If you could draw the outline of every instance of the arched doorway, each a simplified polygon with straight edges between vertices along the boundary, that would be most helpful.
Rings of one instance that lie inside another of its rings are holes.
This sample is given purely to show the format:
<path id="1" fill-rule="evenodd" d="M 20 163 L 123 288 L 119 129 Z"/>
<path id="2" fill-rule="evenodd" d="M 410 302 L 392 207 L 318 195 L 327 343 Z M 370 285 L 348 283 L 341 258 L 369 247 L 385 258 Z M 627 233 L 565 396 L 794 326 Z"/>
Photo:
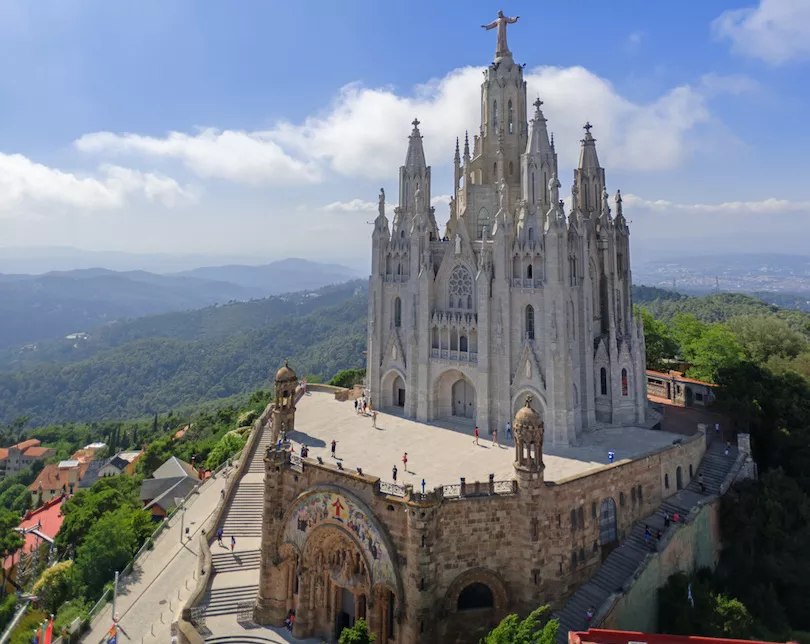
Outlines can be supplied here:
<path id="1" fill-rule="evenodd" d="M 459 595 L 457 602 L 457 610 L 460 611 L 494 607 L 494 596 L 492 590 L 485 584 L 479 582 L 473 583 L 463 589 Z"/>
<path id="2" fill-rule="evenodd" d="M 401 376 L 397 375 L 392 386 L 392 398 L 391 398 L 393 406 L 403 408 L 405 405 L 405 399 L 406 391 L 405 384 Z"/>
<path id="3" fill-rule="evenodd" d="M 476 399 L 476 395 L 473 386 L 468 380 L 461 378 L 454 383 L 451 390 L 452 402 L 452 416 L 475 419 Z"/>
<path id="4" fill-rule="evenodd" d="M 683 488 L 683 484 L 682 469 L 679 465 L 676 470 L 676 488 L 677 490 L 681 490 Z"/>
<path id="5" fill-rule="evenodd" d="M 603 500 L 600 510 L 600 543 L 603 547 L 612 544 L 618 540 L 617 529 L 617 518 L 615 501 L 610 497 Z"/>

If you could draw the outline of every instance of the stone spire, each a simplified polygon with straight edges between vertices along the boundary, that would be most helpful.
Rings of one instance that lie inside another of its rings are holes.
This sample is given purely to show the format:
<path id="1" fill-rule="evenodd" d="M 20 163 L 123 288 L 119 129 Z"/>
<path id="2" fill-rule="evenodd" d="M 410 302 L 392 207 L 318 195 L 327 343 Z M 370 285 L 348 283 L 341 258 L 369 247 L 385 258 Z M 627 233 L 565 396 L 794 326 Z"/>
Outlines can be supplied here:
<path id="1" fill-rule="evenodd" d="M 413 128 L 410 136 L 404 165 L 400 167 L 400 192 L 399 207 L 404 214 L 410 212 L 415 205 L 414 200 L 418 188 L 423 206 L 430 203 L 431 193 L 431 168 L 427 166 L 422 141 L 422 136 L 418 127 L 420 123 L 417 118 L 412 121 Z"/>
<path id="2" fill-rule="evenodd" d="M 622 201 L 620 190 L 617 190 L 615 197 L 615 218 L 614 220 L 617 226 L 623 228 L 626 226 L 626 221 L 623 214 Z"/>
<path id="3" fill-rule="evenodd" d="M 548 153 L 551 149 L 551 144 L 549 140 L 549 135 L 546 124 L 547 120 L 544 116 L 541 108 L 542 102 L 539 98 L 534 102 L 535 110 L 534 115 L 528 125 L 528 139 L 525 152 L 528 154 L 539 155 Z"/>
<path id="4" fill-rule="evenodd" d="M 409 146 L 406 154 L 405 167 L 415 169 L 421 169 L 426 167 L 426 163 L 422 140 L 422 136 L 418 128 L 420 121 L 416 118 L 412 123 L 413 129 L 409 137 Z"/>
<path id="5" fill-rule="evenodd" d="M 580 153 L 580 157 L 578 167 L 581 170 L 591 170 L 600 168 L 598 157 L 595 144 L 596 140 L 591 133 L 592 125 L 587 121 L 584 127 L 586 132 L 585 136 L 581 141 L 582 145 Z"/>
<path id="6" fill-rule="evenodd" d="M 577 209 L 581 212 L 583 217 L 590 218 L 599 218 L 602 208 L 602 194 L 605 188 L 605 175 L 604 170 L 600 165 L 595 145 L 596 141 L 591 133 L 591 123 L 585 123 L 585 135 L 581 142 L 582 143 L 578 167 L 574 170 L 575 182 L 579 201 Z"/>
<path id="7" fill-rule="evenodd" d="M 467 165 L 467 161 L 471 158 L 470 155 L 470 151 L 468 133 L 469 132 L 465 131 L 464 157 L 465 163 L 464 161 L 465 166 Z"/>
<path id="8" fill-rule="evenodd" d="M 457 136 L 456 142 L 454 160 L 454 190 L 458 189 L 460 181 L 461 176 L 461 161 L 459 145 L 459 140 Z"/>

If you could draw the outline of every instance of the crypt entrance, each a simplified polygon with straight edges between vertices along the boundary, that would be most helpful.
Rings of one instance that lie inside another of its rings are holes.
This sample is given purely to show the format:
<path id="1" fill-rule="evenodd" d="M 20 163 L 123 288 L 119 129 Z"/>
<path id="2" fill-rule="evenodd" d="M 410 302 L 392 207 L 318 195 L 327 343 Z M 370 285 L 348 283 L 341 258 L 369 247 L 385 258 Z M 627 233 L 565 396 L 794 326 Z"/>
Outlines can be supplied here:
<path id="1" fill-rule="evenodd" d="M 284 588 L 285 618 L 294 613 L 293 635 L 297 638 L 319 637 L 336 642 L 344 628 L 353 626 L 358 619 L 364 619 L 379 641 L 397 640 L 401 615 L 400 582 L 392 561 L 390 540 L 367 506 L 359 499 L 347 491 L 336 486 L 322 485 L 301 494 L 287 512 L 278 552 L 281 561 L 271 574 Z"/>

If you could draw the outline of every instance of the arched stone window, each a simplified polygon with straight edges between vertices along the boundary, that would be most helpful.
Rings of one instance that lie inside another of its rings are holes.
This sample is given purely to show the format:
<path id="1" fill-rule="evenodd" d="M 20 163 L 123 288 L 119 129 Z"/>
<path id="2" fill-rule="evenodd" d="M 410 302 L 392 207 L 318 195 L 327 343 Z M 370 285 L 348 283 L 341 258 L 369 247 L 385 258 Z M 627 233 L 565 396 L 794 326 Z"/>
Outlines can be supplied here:
<path id="1" fill-rule="evenodd" d="M 497 162 L 494 162 L 493 165 L 493 175 L 497 176 Z"/>
<path id="2" fill-rule="evenodd" d="M 600 367 L 600 391 L 602 396 L 607 396 L 607 372 L 605 367 Z"/>
<path id="3" fill-rule="evenodd" d="M 456 265 L 451 274 L 448 285 L 449 307 L 461 309 L 468 308 L 472 308 L 472 292 L 473 288 L 472 277 L 469 271 L 463 265 Z"/>
<path id="4" fill-rule="evenodd" d="M 624 507 L 625 505 L 625 497 L 624 492 L 620 492 L 619 499 L 619 503 L 620 507 Z"/>
<path id="5" fill-rule="evenodd" d="M 602 546 L 617 540 L 617 524 L 616 505 L 614 500 L 610 497 L 603 500 L 600 509 L 600 542 Z"/>
<path id="6" fill-rule="evenodd" d="M 536 201 L 535 188 L 535 176 L 534 171 L 532 171 L 531 176 L 531 201 L 534 202 Z"/>
<path id="7" fill-rule="evenodd" d="M 679 465 L 676 470 L 676 488 L 677 490 L 681 490 L 683 486 L 682 475 L 682 469 Z"/>
<path id="8" fill-rule="evenodd" d="M 401 327 L 402 317 L 402 310 L 401 299 L 397 296 L 394 301 L 394 326 L 398 328 Z"/>
<path id="9" fill-rule="evenodd" d="M 693 477 L 693 465 L 691 464 L 689 464 L 689 473 L 690 481 Z"/>
<path id="10" fill-rule="evenodd" d="M 570 512 L 570 517 L 571 529 L 572 531 L 576 530 L 577 526 L 577 518 L 576 509 L 572 509 Z"/>
<path id="11" fill-rule="evenodd" d="M 491 589 L 486 585 L 482 583 L 473 583 L 463 589 L 459 595 L 457 605 L 457 610 L 462 611 L 494 607 L 494 597 Z"/>
<path id="12" fill-rule="evenodd" d="M 533 228 L 529 228 L 528 231 L 528 239 L 531 243 L 532 240 L 533 242 L 534 236 Z"/>
<path id="13" fill-rule="evenodd" d="M 492 121 L 493 133 L 497 133 L 498 123 L 498 117 L 497 100 L 493 101 Z"/>
<path id="14" fill-rule="evenodd" d="M 526 271 L 526 275 L 527 279 L 531 280 L 533 276 L 532 273 L 532 265 L 528 263 Z"/>
<path id="15" fill-rule="evenodd" d="M 669 484 L 668 473 L 665 473 L 664 483 L 665 487 L 665 489 L 669 489 Z"/>
<path id="16" fill-rule="evenodd" d="M 510 176 L 513 175 L 513 163 L 511 160 L 509 163 L 509 174 Z"/>
<path id="17" fill-rule="evenodd" d="M 466 352 L 468 351 L 468 341 L 467 336 L 463 334 L 459 336 L 459 351 Z"/>
<path id="18" fill-rule="evenodd" d="M 513 113 L 513 107 L 511 98 L 508 103 L 508 134 L 514 134 Z M 510 165 L 510 175 L 511 173 L 511 163 Z"/>
<path id="19" fill-rule="evenodd" d="M 534 309 L 532 305 L 527 305 L 525 313 L 525 330 L 526 338 L 532 340 L 535 338 L 535 326 Z"/>
<path id="20" fill-rule="evenodd" d="M 621 372 L 621 378 L 622 396 L 629 396 L 628 375 L 627 368 L 623 368 Z"/>
<path id="21" fill-rule="evenodd" d="M 643 503 L 643 487 L 640 483 L 638 486 L 638 495 L 637 493 L 639 503 Z"/>
<path id="22" fill-rule="evenodd" d="M 580 528 L 584 528 L 585 526 L 584 515 L 584 506 L 580 506 L 577 512 L 578 521 Z"/>

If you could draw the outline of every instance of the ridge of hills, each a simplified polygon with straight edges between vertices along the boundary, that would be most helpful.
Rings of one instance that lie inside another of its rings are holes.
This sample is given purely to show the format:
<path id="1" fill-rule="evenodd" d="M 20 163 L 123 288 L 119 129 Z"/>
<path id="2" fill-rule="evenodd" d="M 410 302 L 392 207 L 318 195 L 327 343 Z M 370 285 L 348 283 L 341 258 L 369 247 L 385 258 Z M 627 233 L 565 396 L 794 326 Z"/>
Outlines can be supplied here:
<path id="1" fill-rule="evenodd" d="M 362 279 L 343 284 L 325 287 L 314 292 L 300 292 L 190 311 L 169 313 L 89 328 L 86 338 L 39 343 L 37 351 L 0 353 L 0 422 L 10 422 L 22 415 L 29 416 L 29 425 L 135 418 L 243 395 L 270 385 L 274 370 L 288 357 L 300 376 L 328 379 L 341 370 L 365 366 L 367 287 Z M 704 322 L 725 321 L 737 315 L 776 316 L 810 339 L 810 314 L 782 309 L 740 293 L 692 297 L 653 287 L 633 286 L 634 301 L 647 307 L 658 319 L 669 320 L 678 313 L 691 313 Z"/>
<path id="2" fill-rule="evenodd" d="M 356 270 L 333 264 L 323 264 L 300 259 L 287 259 L 260 266 L 210 266 L 177 273 L 159 274 L 141 270 L 117 271 L 100 268 L 89 268 L 66 271 L 54 271 L 38 275 L 16 274 L 0 274 L 0 350 L 25 344 L 81 332 L 102 324 L 174 311 L 192 310 L 218 303 L 249 300 L 287 292 L 315 289 L 331 284 L 341 283 L 360 276 Z"/>

